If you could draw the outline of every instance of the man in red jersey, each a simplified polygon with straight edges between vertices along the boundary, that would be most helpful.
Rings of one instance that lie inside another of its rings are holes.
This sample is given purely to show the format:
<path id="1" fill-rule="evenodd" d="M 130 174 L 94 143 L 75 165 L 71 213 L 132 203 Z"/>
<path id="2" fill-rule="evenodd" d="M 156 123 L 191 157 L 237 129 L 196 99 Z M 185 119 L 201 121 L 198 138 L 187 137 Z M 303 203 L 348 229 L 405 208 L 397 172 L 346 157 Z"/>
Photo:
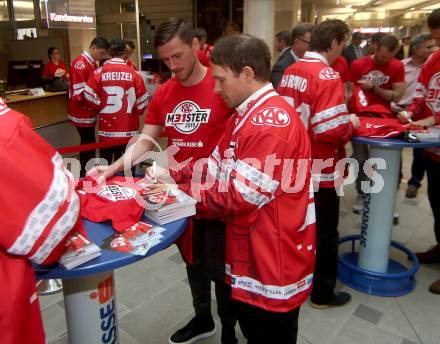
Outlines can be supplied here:
<path id="1" fill-rule="evenodd" d="M 391 109 L 391 102 L 399 102 L 403 95 L 405 89 L 404 76 L 404 67 L 401 61 L 394 58 L 399 49 L 399 40 L 394 36 L 390 35 L 386 35 L 379 41 L 377 51 L 372 55 L 366 56 L 353 62 L 350 67 L 350 77 L 353 84 L 353 92 L 349 104 L 349 110 L 359 116 L 391 118 L 396 118 Z M 364 192 L 361 187 L 363 181 L 369 180 L 364 171 L 365 162 L 369 156 L 369 149 L 367 145 L 355 143 L 352 143 L 353 151 L 353 158 L 357 160 L 359 164 L 359 174 L 356 182 L 356 186 L 359 196 L 357 202 L 352 206 L 354 213 L 362 213 L 363 209 L 363 200 L 362 196 Z"/>
<path id="2" fill-rule="evenodd" d="M 179 163 L 208 157 L 223 133 L 225 123 L 232 113 L 220 96 L 214 93 L 214 81 L 211 70 L 200 63 L 196 56 L 197 47 L 190 24 L 180 19 L 172 18 L 159 26 L 155 33 L 154 43 L 161 58 L 175 76 L 159 86 L 148 107 L 142 133 L 156 140 L 163 131 L 168 135 L 168 146 L 174 146 L 180 148 L 173 158 Z M 187 270 L 196 316 L 185 326 L 170 337 L 169 343 L 188 343 L 214 334 L 215 326 L 211 313 L 211 280 L 215 281 L 218 311 L 222 324 L 222 343 L 236 343 L 234 327 L 236 320 L 230 305 L 230 296 L 224 283 L 225 227 L 223 222 L 216 220 L 193 220 L 193 231 L 187 230 L 183 240 L 182 253 L 187 263 Z M 151 141 L 139 140 L 129 148 L 123 157 L 108 167 L 98 167 L 90 174 L 103 173 L 101 180 L 124 168 L 124 158 L 134 162 L 146 152 L 151 151 L 154 147 Z"/>
<path id="3" fill-rule="evenodd" d="M 440 50 L 432 54 L 422 68 L 413 100 L 412 104 L 408 107 L 406 114 L 400 114 L 399 119 L 406 122 L 408 117 L 416 119 L 423 118 L 413 123 L 425 127 L 431 127 L 436 125 L 440 125 Z M 421 263 L 440 263 L 440 199 L 439 195 L 440 185 L 440 148 L 425 149 L 424 160 L 427 173 L 428 185 L 428 195 L 434 218 L 434 231 L 437 244 L 431 249 L 425 252 L 416 254 Z M 436 9 L 429 15 L 427 20 L 431 35 L 435 40 L 440 47 L 440 9 Z M 433 293 L 440 294 L 440 278 L 432 284 L 429 290 Z"/>
<path id="4" fill-rule="evenodd" d="M 350 88 L 351 86 L 349 81 L 350 81 L 349 67 L 347 62 L 346 59 L 342 56 L 337 56 L 335 60 L 331 66 L 335 71 L 339 73 L 340 78 L 344 86 L 344 95 L 346 103 L 348 103 L 351 93 Z"/>
<path id="5" fill-rule="evenodd" d="M 231 35 L 222 38 L 216 42 L 211 58 L 216 86 L 216 92 L 220 93 L 230 107 L 235 109 L 235 113 L 226 124 L 224 134 L 207 161 L 194 167 L 194 173 L 187 167 L 173 175 L 181 189 L 197 198 L 197 216 L 203 218 L 224 218 L 226 222 L 226 281 L 230 285 L 238 320 L 243 333 L 249 344 L 268 343 L 297 343 L 299 309 L 310 293 L 315 255 L 315 217 L 311 179 L 311 151 L 309 138 L 297 112 L 283 99 L 276 92 L 270 82 L 270 53 L 266 44 L 260 39 L 245 35 Z M 212 181 L 207 188 L 205 181 Z"/>
<path id="6" fill-rule="evenodd" d="M 133 40 L 125 40 L 126 45 L 126 49 L 125 53 L 123 57 L 129 67 L 133 69 L 135 71 L 137 71 L 137 67 L 136 66 L 130 58 L 130 57 L 133 53 L 136 47 L 135 42 L 134 44 Z"/>
<path id="7" fill-rule="evenodd" d="M 99 119 L 98 126 L 99 141 L 106 141 L 125 138 L 130 138 L 138 134 L 139 128 L 139 117 L 145 109 L 148 103 L 148 94 L 144 83 L 141 77 L 136 71 L 129 67 L 124 59 L 126 52 L 126 44 L 124 40 L 120 38 L 113 38 L 110 43 L 110 55 L 113 57 L 105 63 L 103 67 L 97 69 L 88 81 L 84 91 L 84 96 L 88 105 Z M 109 164 L 121 157 L 124 151 L 125 145 L 106 148 L 100 150 L 100 157 L 106 159 Z"/>
<path id="8" fill-rule="evenodd" d="M 319 25 L 312 34 L 312 52 L 306 52 L 302 59 L 289 67 L 285 72 L 278 86 L 278 92 L 301 113 L 301 118 L 308 131 L 311 142 L 314 164 L 312 170 L 315 188 L 316 222 L 317 239 L 316 262 L 314 273 L 314 284 L 311 296 L 311 305 L 315 308 L 323 308 L 345 305 L 351 298 L 347 292 L 334 292 L 336 283 L 338 262 L 338 239 L 339 199 L 336 189 L 341 186 L 344 175 L 344 168 L 336 168 L 339 160 L 345 158 L 345 144 L 351 139 L 353 127 L 345 105 L 343 84 L 338 73 L 333 70 L 330 66 L 341 53 L 349 34 L 349 28 L 345 23 L 339 20 L 326 20 Z M 318 162 L 330 161 L 330 164 Z"/>
<path id="9" fill-rule="evenodd" d="M 64 167 L 62 158 L 51 146 L 35 133 L 27 117 L 8 108 L 0 97 L 0 157 L 2 164 L 0 171 L 0 203 L 0 293 L 0 322 L 1 344 L 33 343 L 38 344 L 46 344 L 35 282 L 35 278 L 31 263 L 49 264 L 57 261 L 63 252 L 66 238 L 70 232 L 82 226 L 78 221 L 79 209 L 79 199 L 74 190 L 73 178 Z M 31 169 L 25 167 L 29 165 L 29 157 L 32 157 Z"/>
<path id="10" fill-rule="evenodd" d="M 88 51 L 84 51 L 71 62 L 69 83 L 70 81 L 68 108 L 68 117 L 70 122 L 76 126 L 79 135 L 81 139 L 80 144 L 95 143 L 95 132 L 96 114 L 86 105 L 83 93 L 87 82 L 94 70 L 98 68 L 98 63 L 106 57 L 109 46 L 107 40 L 101 37 L 97 37 L 92 40 Z M 87 162 L 95 157 L 94 151 L 80 152 L 81 176 L 85 174 Z"/>

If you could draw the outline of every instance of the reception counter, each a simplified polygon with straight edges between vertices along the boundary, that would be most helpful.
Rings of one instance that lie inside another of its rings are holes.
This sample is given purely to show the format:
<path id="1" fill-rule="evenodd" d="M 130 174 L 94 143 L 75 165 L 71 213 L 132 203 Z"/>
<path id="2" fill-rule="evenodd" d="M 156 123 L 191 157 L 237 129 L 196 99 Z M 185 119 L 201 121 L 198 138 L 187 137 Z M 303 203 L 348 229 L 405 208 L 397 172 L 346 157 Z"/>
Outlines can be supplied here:
<path id="1" fill-rule="evenodd" d="M 18 95 L 11 94 L 6 97 L 6 102 L 10 108 L 20 112 L 31 118 L 34 129 L 63 122 L 67 120 L 67 102 L 68 98 L 67 91 L 61 92 L 46 92 L 45 95 L 38 96 Z"/>

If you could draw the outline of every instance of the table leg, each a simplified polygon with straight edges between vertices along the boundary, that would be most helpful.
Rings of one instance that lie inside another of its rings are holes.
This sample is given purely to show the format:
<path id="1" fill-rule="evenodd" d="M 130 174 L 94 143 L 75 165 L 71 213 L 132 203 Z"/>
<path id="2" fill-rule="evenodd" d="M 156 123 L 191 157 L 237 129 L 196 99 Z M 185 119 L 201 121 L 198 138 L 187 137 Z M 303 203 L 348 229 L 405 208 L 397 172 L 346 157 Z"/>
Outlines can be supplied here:
<path id="1" fill-rule="evenodd" d="M 68 334 L 70 344 L 103 343 L 118 344 L 118 330 L 117 321 L 116 302 L 113 271 L 110 271 L 82 277 L 70 279 L 63 279 L 63 288 Z"/>
<path id="2" fill-rule="evenodd" d="M 46 280 L 39 280 L 37 283 L 37 287 L 38 295 L 40 296 L 44 296 L 54 294 L 62 291 L 62 287 L 63 288 L 61 279 L 50 279 Z"/>
<path id="3" fill-rule="evenodd" d="M 358 264 L 360 268 L 375 272 L 386 273 L 388 268 L 389 252 L 393 222 L 393 217 L 395 206 L 395 200 L 398 181 L 401 157 L 401 153 L 400 149 L 383 147 L 371 147 L 370 154 L 370 158 L 383 159 L 386 163 L 386 169 L 378 170 L 374 170 L 382 176 L 384 184 L 382 190 L 376 193 L 366 193 L 364 203 L 364 211 L 362 221 L 359 256 Z"/>

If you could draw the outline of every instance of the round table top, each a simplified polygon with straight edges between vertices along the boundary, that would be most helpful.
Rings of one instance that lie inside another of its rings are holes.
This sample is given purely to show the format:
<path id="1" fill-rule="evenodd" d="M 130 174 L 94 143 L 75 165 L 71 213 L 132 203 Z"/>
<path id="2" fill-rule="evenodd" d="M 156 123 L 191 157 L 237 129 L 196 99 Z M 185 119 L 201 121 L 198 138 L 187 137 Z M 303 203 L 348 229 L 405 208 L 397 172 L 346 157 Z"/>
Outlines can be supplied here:
<path id="1" fill-rule="evenodd" d="M 407 147 L 416 148 L 424 148 L 435 147 L 440 146 L 440 141 L 436 142 L 427 142 L 429 141 L 421 142 L 409 142 L 401 139 L 395 138 L 376 138 L 355 136 L 351 140 L 356 143 L 367 144 L 373 146 L 388 148 L 403 148 Z"/>
<path id="2" fill-rule="evenodd" d="M 160 242 L 151 248 L 148 252 L 146 256 L 141 256 L 102 249 L 100 256 L 70 270 L 66 270 L 63 266 L 59 265 L 46 266 L 34 265 L 34 269 L 37 279 L 70 278 L 78 277 L 112 270 L 138 261 L 154 254 L 168 247 L 177 240 L 186 228 L 188 219 L 184 218 L 164 225 L 159 225 L 166 230 L 161 233 L 163 237 Z M 101 247 L 105 239 L 114 234 L 115 232 L 111 225 L 110 221 L 99 223 L 92 222 L 84 219 L 83 223 L 91 241 Z M 143 217 L 142 221 L 153 224 L 153 222 Z"/>

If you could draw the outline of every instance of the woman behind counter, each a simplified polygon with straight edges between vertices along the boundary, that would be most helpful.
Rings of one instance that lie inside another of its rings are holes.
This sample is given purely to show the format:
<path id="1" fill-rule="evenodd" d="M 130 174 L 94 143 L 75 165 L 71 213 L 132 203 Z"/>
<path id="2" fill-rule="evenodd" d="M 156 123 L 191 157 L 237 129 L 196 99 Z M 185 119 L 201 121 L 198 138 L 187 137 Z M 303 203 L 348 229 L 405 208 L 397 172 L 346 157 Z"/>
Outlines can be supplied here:
<path id="1" fill-rule="evenodd" d="M 43 71 L 43 79 L 49 78 L 53 78 L 55 77 L 66 80 L 69 80 L 69 76 L 66 65 L 60 59 L 60 51 L 55 47 L 49 47 L 48 52 L 49 61 L 45 65 Z"/>

